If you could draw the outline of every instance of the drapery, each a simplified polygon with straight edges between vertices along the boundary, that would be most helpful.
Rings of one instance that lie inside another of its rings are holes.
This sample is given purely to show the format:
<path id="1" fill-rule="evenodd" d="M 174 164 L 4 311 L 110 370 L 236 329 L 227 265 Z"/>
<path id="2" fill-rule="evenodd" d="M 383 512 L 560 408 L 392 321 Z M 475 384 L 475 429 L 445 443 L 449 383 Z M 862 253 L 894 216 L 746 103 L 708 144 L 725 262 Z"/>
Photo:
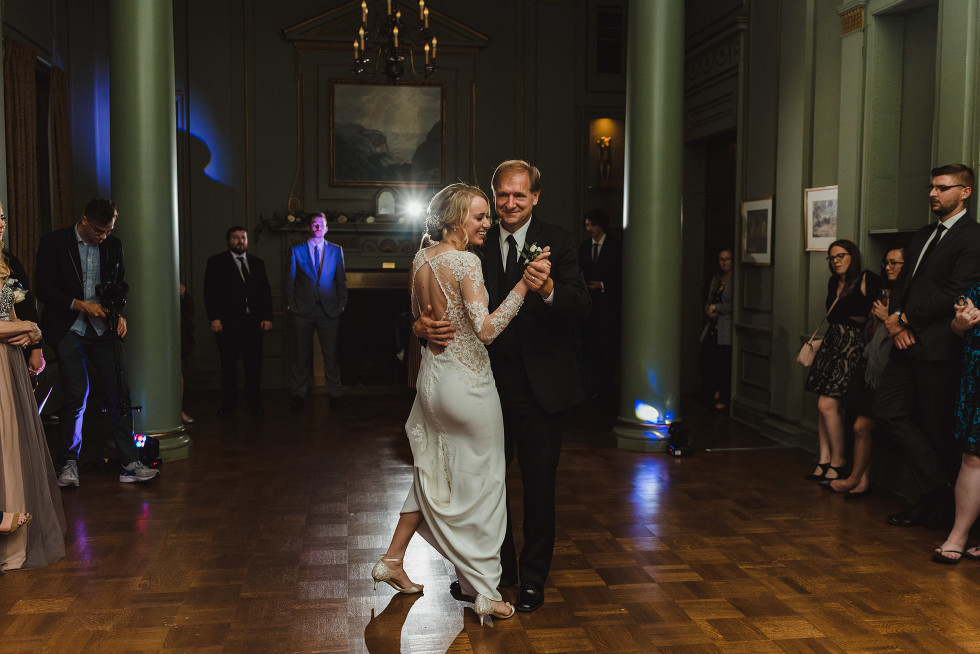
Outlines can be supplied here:
<path id="1" fill-rule="evenodd" d="M 10 249 L 22 260 L 29 276 L 33 278 L 35 253 L 39 237 L 37 156 L 36 83 L 36 54 L 32 48 L 20 42 L 7 38 L 4 42 L 4 57 L 3 61 L 7 180 L 7 196 L 4 208 L 7 217 Z"/>
<path id="2" fill-rule="evenodd" d="M 65 71 L 52 66 L 50 80 L 50 132 L 52 219 L 53 228 L 58 229 L 71 225 L 76 221 L 73 213 L 71 136 L 71 128 L 68 77 Z"/>

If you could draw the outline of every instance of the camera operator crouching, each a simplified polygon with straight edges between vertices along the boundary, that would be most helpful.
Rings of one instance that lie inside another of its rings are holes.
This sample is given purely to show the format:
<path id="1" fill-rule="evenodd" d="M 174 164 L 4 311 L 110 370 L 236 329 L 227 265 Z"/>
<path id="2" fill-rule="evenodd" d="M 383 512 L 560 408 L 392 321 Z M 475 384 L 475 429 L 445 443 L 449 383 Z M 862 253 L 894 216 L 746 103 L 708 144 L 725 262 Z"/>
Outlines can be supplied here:
<path id="1" fill-rule="evenodd" d="M 80 221 L 73 226 L 49 233 L 40 239 L 36 263 L 36 295 L 43 305 L 40 324 L 47 340 L 57 352 L 64 400 L 60 416 L 60 441 L 59 461 L 62 467 L 58 480 L 60 487 L 79 487 L 78 462 L 82 441 L 82 427 L 89 389 L 89 370 L 95 366 L 106 390 L 112 432 L 121 465 L 119 480 L 123 482 L 139 482 L 151 480 L 159 474 L 158 470 L 145 467 L 139 459 L 134 437 L 132 407 L 125 372 L 122 341 L 127 331 L 126 321 L 119 313 L 125 303 L 126 286 L 123 248 L 120 240 L 112 235 L 118 215 L 115 204 L 110 199 L 93 199 L 88 204 Z"/>

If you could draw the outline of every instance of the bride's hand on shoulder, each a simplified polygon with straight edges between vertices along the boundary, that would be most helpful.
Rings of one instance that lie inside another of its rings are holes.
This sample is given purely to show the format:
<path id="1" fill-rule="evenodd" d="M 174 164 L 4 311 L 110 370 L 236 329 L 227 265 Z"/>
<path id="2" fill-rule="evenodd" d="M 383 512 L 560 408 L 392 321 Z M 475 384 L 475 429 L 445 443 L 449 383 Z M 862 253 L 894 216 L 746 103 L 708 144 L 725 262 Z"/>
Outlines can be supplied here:
<path id="1" fill-rule="evenodd" d="M 439 346 L 447 347 L 456 330 L 449 321 L 434 319 L 434 311 L 431 305 L 427 305 L 425 309 L 413 324 L 413 331 L 417 337 Z"/>

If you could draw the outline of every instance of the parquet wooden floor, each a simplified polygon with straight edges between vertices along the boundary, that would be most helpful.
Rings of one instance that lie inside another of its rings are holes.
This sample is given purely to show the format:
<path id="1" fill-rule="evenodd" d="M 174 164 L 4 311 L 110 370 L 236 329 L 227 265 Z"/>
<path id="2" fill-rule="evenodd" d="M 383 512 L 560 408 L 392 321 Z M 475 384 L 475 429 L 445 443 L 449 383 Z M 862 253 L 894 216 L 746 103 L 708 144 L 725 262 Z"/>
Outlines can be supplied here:
<path id="1" fill-rule="evenodd" d="M 535 652 L 546 653 L 595 652 L 980 652 L 980 562 L 940 567 L 928 559 L 942 533 L 888 526 L 882 518 L 901 504 L 884 492 L 851 502 L 801 479 L 813 461 L 805 451 L 779 448 L 725 419 L 687 407 L 685 415 L 704 447 L 745 449 L 705 452 L 684 460 L 616 450 L 606 433 L 612 418 L 582 408 L 572 418 L 561 459 L 557 551 L 543 609 L 481 629 L 471 608 L 449 597 L 450 567 L 418 537 L 408 551 L 407 571 L 427 588 L 423 596 L 399 596 L 385 585 L 373 592 L 369 571 L 387 543 L 410 482 L 409 452 L 402 428 L 410 403 L 406 398 L 354 398 L 349 409 L 331 413 L 321 398 L 298 417 L 286 410 L 287 397 L 270 398 L 267 418 L 210 418 L 212 397 L 201 396 L 189 406 L 195 450 L 191 460 L 167 464 L 157 483 L 120 485 L 112 473 L 82 470 L 81 489 L 63 494 L 69 529 L 67 558 L 48 568 L 0 575 L 0 653 L 29 652 Z"/>

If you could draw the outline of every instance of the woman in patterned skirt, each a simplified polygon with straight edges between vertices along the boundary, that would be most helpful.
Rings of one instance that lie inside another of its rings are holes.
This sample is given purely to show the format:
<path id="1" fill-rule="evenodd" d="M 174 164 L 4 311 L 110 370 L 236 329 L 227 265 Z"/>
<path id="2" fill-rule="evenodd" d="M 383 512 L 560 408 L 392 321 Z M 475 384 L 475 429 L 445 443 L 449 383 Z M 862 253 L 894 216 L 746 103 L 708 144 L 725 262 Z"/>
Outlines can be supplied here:
<path id="1" fill-rule="evenodd" d="M 959 299 L 955 306 L 956 313 L 951 325 L 954 332 L 965 337 L 960 387 L 955 410 L 955 436 L 963 452 L 961 466 L 955 486 L 955 518 L 953 527 L 944 543 L 934 551 L 933 560 L 939 563 L 957 564 L 963 556 L 975 560 L 980 559 L 980 547 L 974 547 L 964 552 L 970 530 L 980 514 L 980 396 L 980 330 L 975 328 L 980 322 L 980 312 L 975 305 L 980 303 L 980 283 L 970 289 L 967 297 Z"/>
<path id="2" fill-rule="evenodd" d="M 846 468 L 844 456 L 844 426 L 840 411 L 841 401 L 860 362 L 865 344 L 864 327 L 874 298 L 880 285 L 879 277 L 870 271 L 862 271 L 861 256 L 856 244 L 848 240 L 837 240 L 829 247 L 827 258 L 831 274 L 826 301 L 828 327 L 821 345 L 817 352 L 805 384 L 805 390 L 818 394 L 818 412 L 819 461 L 815 470 L 805 478 L 827 481 L 843 477 Z"/>

